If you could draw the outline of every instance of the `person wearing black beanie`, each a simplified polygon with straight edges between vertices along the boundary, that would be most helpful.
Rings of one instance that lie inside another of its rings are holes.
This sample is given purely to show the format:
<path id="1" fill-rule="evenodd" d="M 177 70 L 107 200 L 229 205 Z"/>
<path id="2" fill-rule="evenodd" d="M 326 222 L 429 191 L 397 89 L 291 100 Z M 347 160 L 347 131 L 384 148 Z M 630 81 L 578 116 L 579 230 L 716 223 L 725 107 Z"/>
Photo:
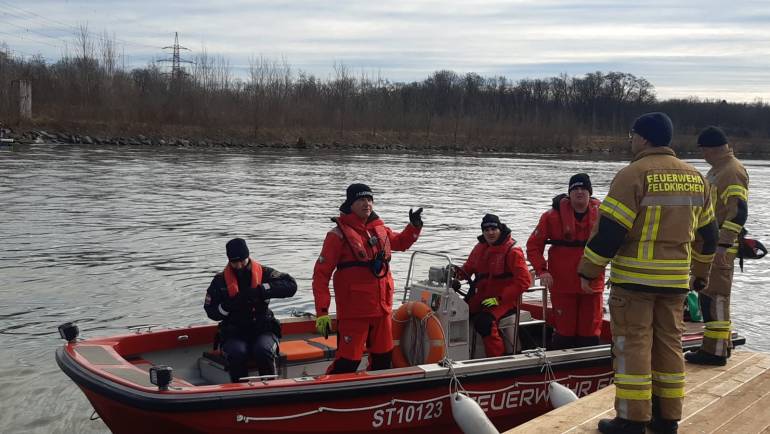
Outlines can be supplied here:
<path id="1" fill-rule="evenodd" d="M 549 290 L 553 309 L 553 324 L 555 329 L 548 349 L 562 349 L 598 345 L 602 329 L 604 278 L 603 273 L 591 284 L 592 291 L 586 294 L 581 288 L 577 267 L 592 229 L 598 220 L 600 202 L 591 196 L 592 192 L 590 177 L 584 173 L 578 173 L 571 177 L 568 184 L 568 193 L 556 196 L 550 209 L 543 213 L 537 226 L 530 236 L 526 244 L 527 256 L 541 284 Z M 545 254 L 546 247 L 548 252 L 546 260 Z"/>
<path id="2" fill-rule="evenodd" d="M 669 116 L 661 112 L 652 112 L 643 115 L 636 119 L 631 130 L 632 135 L 635 134 L 643 138 L 653 146 L 663 147 L 670 145 L 673 135 L 673 125 Z"/>
<path id="3" fill-rule="evenodd" d="M 699 292 L 698 296 L 706 328 L 701 347 L 697 350 L 685 353 L 685 359 L 691 363 L 723 366 L 730 355 L 731 342 L 729 333 L 731 321 L 730 312 L 731 289 L 733 278 L 735 257 L 737 253 L 736 242 L 748 217 L 749 178 L 746 169 L 735 156 L 733 150 L 729 147 L 727 137 L 723 130 L 715 126 L 708 126 L 701 131 L 697 139 L 697 143 L 706 161 L 711 167 L 706 176 L 716 191 L 717 200 L 714 205 L 716 223 L 719 228 L 718 246 L 706 287 Z"/>
<path id="4" fill-rule="evenodd" d="M 254 359 L 260 375 L 274 375 L 276 371 L 277 346 L 281 333 L 281 327 L 268 307 L 270 299 L 292 297 L 296 292 L 297 286 L 295 280 L 289 275 L 262 265 L 250 257 L 250 252 L 245 240 L 241 238 L 234 238 L 226 243 L 225 248 L 228 262 L 223 271 L 216 274 L 207 290 L 204 306 L 207 316 L 214 321 L 219 321 L 220 341 L 223 352 L 226 356 L 231 381 L 235 382 L 248 375 L 247 363 L 250 358 Z"/>
<path id="5" fill-rule="evenodd" d="M 316 329 L 319 334 L 327 336 L 331 332 L 332 322 L 330 314 L 331 295 L 329 282 L 333 278 L 337 316 L 337 326 L 338 336 L 336 356 L 326 373 L 333 374 L 355 372 L 359 365 L 365 348 L 368 352 L 370 371 L 391 368 L 391 353 L 393 346 L 391 318 L 394 284 L 389 265 L 392 251 L 405 251 L 418 239 L 423 223 L 421 216 L 423 208 L 409 210 L 409 223 L 402 232 L 396 232 L 387 227 L 374 211 L 374 193 L 368 185 L 356 182 L 347 187 L 345 201 L 339 206 L 340 216 L 331 219 L 337 225 L 327 233 L 321 252 L 314 267 L 312 285 L 316 310 Z"/>
<path id="6" fill-rule="evenodd" d="M 487 214 L 482 217 L 481 226 L 482 234 L 477 237 L 478 241 L 463 266 L 454 268 L 455 277 L 470 281 L 475 274 L 474 285 L 466 297 L 471 317 L 471 321 L 476 331 L 482 338 L 486 357 L 502 356 L 505 351 L 505 344 L 498 329 L 499 320 L 515 309 L 520 295 L 531 285 L 531 280 L 522 249 L 515 246 L 516 241 L 511 237 L 511 231 L 495 214 Z"/>
<path id="7" fill-rule="evenodd" d="M 721 128 L 714 126 L 708 126 L 702 130 L 698 137 L 697 142 L 698 147 L 718 147 L 729 144 L 725 132 Z"/>
<path id="8" fill-rule="evenodd" d="M 634 122 L 631 132 L 632 161 L 615 175 L 606 196 L 599 209 L 600 216 L 585 247 L 577 269 L 583 290 L 588 294 L 607 266 L 611 262 L 609 305 L 613 345 L 612 349 L 615 378 L 624 380 L 615 382 L 615 418 L 599 420 L 598 429 L 605 434 L 643 434 L 648 423 L 653 432 L 677 433 L 684 400 L 685 374 L 682 346 L 682 323 L 685 299 L 689 289 L 701 290 L 706 287 L 719 232 L 713 213 L 711 186 L 695 167 L 677 158 L 670 145 L 673 129 L 670 118 L 661 112 L 643 114 Z"/>

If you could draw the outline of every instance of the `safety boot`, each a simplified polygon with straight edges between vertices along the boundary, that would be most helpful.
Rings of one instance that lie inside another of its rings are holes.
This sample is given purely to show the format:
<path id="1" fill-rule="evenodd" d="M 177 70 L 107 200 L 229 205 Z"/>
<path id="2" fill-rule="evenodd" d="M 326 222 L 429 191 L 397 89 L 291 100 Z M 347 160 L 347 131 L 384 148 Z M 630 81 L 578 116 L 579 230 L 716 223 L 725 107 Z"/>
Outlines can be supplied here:
<path id="1" fill-rule="evenodd" d="M 704 365 L 725 366 L 728 358 L 722 356 L 718 356 L 711 354 L 699 349 L 700 350 L 695 351 L 691 351 L 685 354 L 684 356 L 687 362 Z"/>
<path id="2" fill-rule="evenodd" d="M 616 417 L 613 419 L 601 419 L 598 424 L 599 431 L 604 434 L 645 434 L 645 422 L 640 422 L 632 421 L 622 418 Z"/>
<path id="3" fill-rule="evenodd" d="M 653 418 L 647 427 L 656 434 L 677 434 L 678 430 L 678 421 L 659 418 L 653 417 Z"/>
<path id="4" fill-rule="evenodd" d="M 658 434 L 677 434 L 678 430 L 678 421 L 674 420 L 665 419 L 661 417 L 660 400 L 660 396 L 653 395 L 652 400 L 652 421 L 647 425 L 650 430 Z"/>

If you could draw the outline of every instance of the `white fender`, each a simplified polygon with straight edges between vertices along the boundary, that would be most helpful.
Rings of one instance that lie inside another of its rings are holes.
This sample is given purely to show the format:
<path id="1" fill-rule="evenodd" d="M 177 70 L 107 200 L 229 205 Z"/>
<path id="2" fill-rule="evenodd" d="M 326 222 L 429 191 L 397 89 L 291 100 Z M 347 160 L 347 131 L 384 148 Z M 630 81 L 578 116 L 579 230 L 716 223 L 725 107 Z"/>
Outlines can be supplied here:
<path id="1" fill-rule="evenodd" d="M 499 434 L 499 432 L 491 422 L 476 401 L 463 394 L 458 392 L 451 395 L 451 404 L 452 414 L 456 423 L 465 434 Z"/>
<path id="2" fill-rule="evenodd" d="M 551 381 L 549 384 L 549 399 L 554 408 L 557 408 L 570 403 L 574 401 L 578 400 L 577 395 L 570 389 L 559 383 L 555 381 Z"/>

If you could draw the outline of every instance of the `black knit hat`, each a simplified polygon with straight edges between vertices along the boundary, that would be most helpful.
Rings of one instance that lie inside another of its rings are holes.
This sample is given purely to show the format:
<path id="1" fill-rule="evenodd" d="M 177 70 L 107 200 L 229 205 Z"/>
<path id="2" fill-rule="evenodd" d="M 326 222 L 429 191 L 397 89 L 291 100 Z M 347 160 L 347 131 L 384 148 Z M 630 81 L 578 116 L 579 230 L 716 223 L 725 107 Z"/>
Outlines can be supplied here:
<path id="1" fill-rule="evenodd" d="M 592 187 L 589 175 L 585 173 L 579 173 L 574 175 L 570 178 L 568 188 L 568 193 L 575 188 L 581 187 L 589 191 L 589 194 L 593 194 Z"/>
<path id="2" fill-rule="evenodd" d="M 355 183 L 348 186 L 346 192 L 346 199 L 340 207 L 341 211 L 346 214 L 351 212 L 350 208 L 351 204 L 360 198 L 365 197 L 370 197 L 373 201 L 373 194 L 370 188 L 365 184 L 359 183 Z"/>
<path id="3" fill-rule="evenodd" d="M 232 261 L 244 260 L 248 258 L 250 253 L 246 243 L 244 239 L 240 238 L 235 238 L 227 242 L 226 247 L 226 251 L 228 259 Z"/>
<path id="4" fill-rule="evenodd" d="M 671 142 L 673 134 L 673 125 L 669 116 L 661 112 L 652 112 L 643 115 L 636 119 L 632 127 L 632 131 L 650 142 L 655 146 L 669 146 Z"/>
<path id="5" fill-rule="evenodd" d="M 728 142 L 727 138 L 723 130 L 718 127 L 714 126 L 708 126 L 699 134 L 697 142 L 698 146 L 703 147 L 718 147 L 727 144 Z"/>
<path id="6" fill-rule="evenodd" d="M 486 228 L 490 227 L 499 228 L 502 226 L 501 222 L 498 216 L 491 214 L 486 214 L 483 218 L 481 223 L 481 227 L 482 231 Z"/>

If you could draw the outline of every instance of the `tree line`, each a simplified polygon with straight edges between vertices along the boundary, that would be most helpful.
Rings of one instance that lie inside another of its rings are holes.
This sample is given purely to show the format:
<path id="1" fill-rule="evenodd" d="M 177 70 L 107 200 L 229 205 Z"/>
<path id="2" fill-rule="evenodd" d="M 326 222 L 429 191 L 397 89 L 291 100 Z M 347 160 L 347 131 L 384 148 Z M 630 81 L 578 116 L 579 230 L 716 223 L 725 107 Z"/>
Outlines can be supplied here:
<path id="1" fill-rule="evenodd" d="M 408 144 L 438 143 L 466 147 L 490 145 L 509 149 L 532 150 L 561 148 L 571 150 L 595 146 L 596 141 L 612 142 L 625 135 L 632 120 L 642 112 L 661 110 L 670 114 L 680 135 L 693 135 L 706 124 L 721 124 L 731 136 L 749 142 L 765 143 L 770 137 L 770 105 L 762 102 L 741 103 L 713 100 L 685 99 L 658 100 L 652 82 L 625 72 L 591 72 L 581 76 L 561 76 L 513 80 L 504 76 L 484 77 L 478 74 L 439 70 L 421 81 L 398 83 L 368 72 L 357 73 L 344 63 L 336 63 L 326 79 L 293 68 L 286 59 L 251 58 L 246 77 L 236 77 L 227 58 L 200 51 L 180 74 L 169 74 L 155 62 L 136 69 L 127 69 L 108 34 L 95 38 L 82 27 L 73 53 L 47 64 L 42 57 L 22 58 L 14 56 L 7 47 L 0 51 L 0 117 L 11 120 L 17 115 L 13 92 L 17 79 L 32 82 L 35 120 L 104 125 L 116 128 L 147 128 L 158 132 L 168 127 L 230 133 L 257 140 L 284 135 L 312 140 L 396 141 Z"/>

